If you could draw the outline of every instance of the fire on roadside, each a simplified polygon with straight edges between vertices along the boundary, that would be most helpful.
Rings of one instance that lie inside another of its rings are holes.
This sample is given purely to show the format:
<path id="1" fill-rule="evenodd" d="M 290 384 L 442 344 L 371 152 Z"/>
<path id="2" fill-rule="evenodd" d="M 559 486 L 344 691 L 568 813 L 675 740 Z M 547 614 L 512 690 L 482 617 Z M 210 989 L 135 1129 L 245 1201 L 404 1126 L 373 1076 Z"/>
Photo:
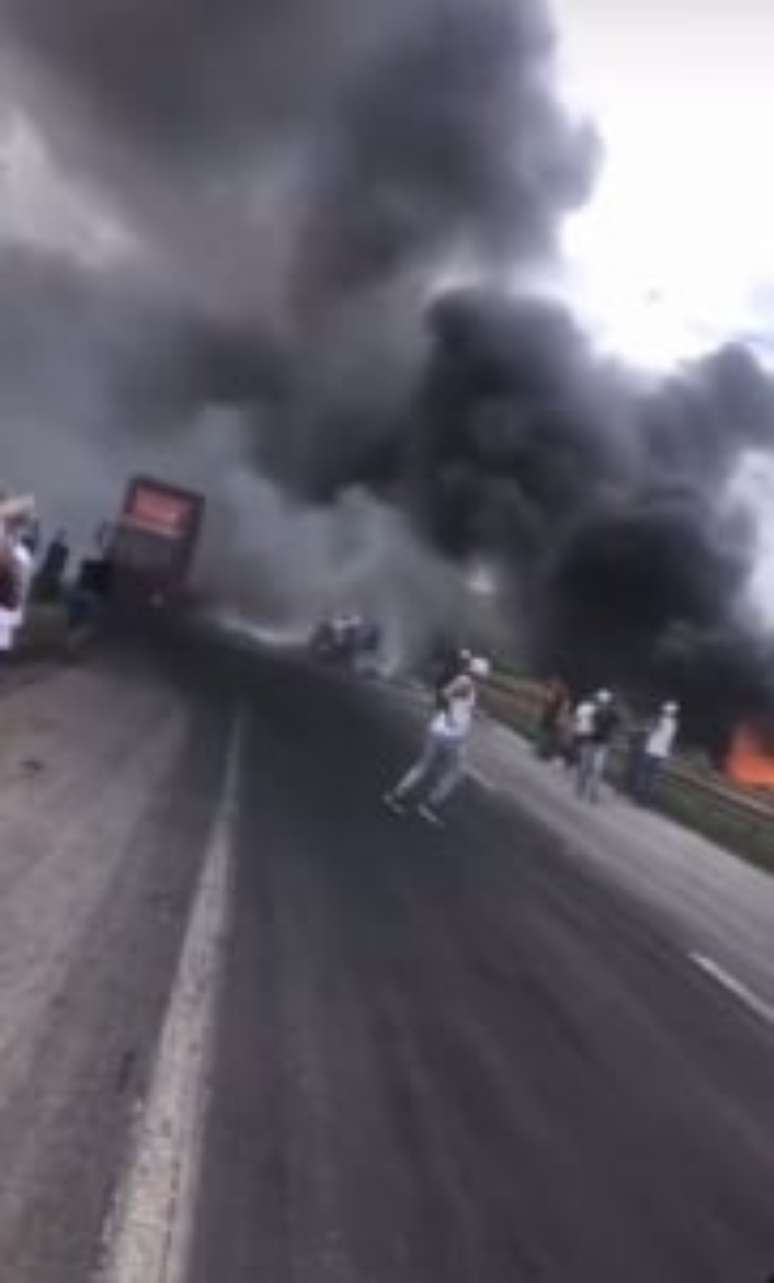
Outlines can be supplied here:
<path id="1" fill-rule="evenodd" d="M 760 735 L 750 726 L 742 726 L 737 731 L 734 737 L 726 764 L 726 773 L 735 782 L 749 787 L 766 788 L 774 791 L 774 751 L 765 745 Z"/>

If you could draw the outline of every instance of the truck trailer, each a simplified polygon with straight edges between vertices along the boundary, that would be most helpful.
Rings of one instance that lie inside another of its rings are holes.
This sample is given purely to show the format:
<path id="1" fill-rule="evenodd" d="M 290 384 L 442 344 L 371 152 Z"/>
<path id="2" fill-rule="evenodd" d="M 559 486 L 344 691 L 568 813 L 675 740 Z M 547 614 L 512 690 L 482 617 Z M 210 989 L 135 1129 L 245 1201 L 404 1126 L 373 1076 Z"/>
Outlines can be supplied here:
<path id="1" fill-rule="evenodd" d="M 204 518 L 205 500 L 203 495 L 147 476 L 136 476 L 129 482 L 118 521 L 111 527 L 106 542 L 105 559 L 110 568 L 110 596 L 120 602 L 144 605 L 164 606 L 178 603 L 186 596 L 191 568 Z"/>

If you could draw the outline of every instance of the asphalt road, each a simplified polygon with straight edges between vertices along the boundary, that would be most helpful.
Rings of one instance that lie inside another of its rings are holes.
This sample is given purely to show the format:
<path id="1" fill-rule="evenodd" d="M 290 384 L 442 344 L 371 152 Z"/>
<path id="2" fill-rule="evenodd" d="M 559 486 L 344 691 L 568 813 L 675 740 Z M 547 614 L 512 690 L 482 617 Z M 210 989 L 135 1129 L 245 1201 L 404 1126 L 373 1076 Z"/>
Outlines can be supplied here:
<path id="1" fill-rule="evenodd" d="M 178 688 L 145 659 L 112 655 L 103 662 L 52 671 L 27 687 L 16 682 L 2 685 L 0 759 L 0 1279 L 9 1283 L 86 1283 L 92 1277 L 102 1226 L 125 1159 L 136 1104 L 143 1096 L 206 843 L 219 776 L 227 723 L 218 702 Z"/>
<path id="2" fill-rule="evenodd" d="M 236 915 L 227 958 L 191 1283 L 533 1283 L 764 1283 L 774 1271 L 774 1026 L 732 999 L 676 947 L 666 923 L 572 856 L 550 831 L 536 826 L 513 800 L 467 783 L 443 832 L 383 812 L 378 798 L 416 744 L 416 729 L 390 700 L 293 667 L 266 664 L 239 682 L 250 710 L 236 844 Z"/>
<path id="3" fill-rule="evenodd" d="M 189 1283 L 749 1283 L 765 1283 L 774 1270 L 774 1026 L 696 967 L 667 914 L 570 848 L 566 836 L 529 817 L 525 799 L 467 782 L 442 832 L 385 812 L 379 796 L 417 746 L 417 723 L 405 694 L 351 684 L 293 663 L 171 649 L 161 660 L 115 655 L 4 699 L 0 768 L 0 1277 L 10 1283 L 90 1283 L 107 1215 L 126 1166 L 136 1111 L 145 1097 L 218 801 L 233 710 L 241 707 L 245 731 L 233 818 L 234 906 L 222 977 Z M 618 813 L 610 832 L 627 830 Z"/>

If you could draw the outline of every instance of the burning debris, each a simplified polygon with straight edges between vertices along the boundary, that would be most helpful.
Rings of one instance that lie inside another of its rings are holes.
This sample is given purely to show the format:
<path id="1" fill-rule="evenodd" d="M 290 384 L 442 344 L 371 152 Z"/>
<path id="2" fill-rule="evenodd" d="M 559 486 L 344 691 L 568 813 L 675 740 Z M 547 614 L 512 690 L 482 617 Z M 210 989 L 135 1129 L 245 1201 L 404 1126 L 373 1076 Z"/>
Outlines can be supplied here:
<path id="1" fill-rule="evenodd" d="M 734 736 L 726 764 L 726 770 L 731 779 L 742 785 L 774 791 L 774 742 L 753 725 L 741 725 Z"/>

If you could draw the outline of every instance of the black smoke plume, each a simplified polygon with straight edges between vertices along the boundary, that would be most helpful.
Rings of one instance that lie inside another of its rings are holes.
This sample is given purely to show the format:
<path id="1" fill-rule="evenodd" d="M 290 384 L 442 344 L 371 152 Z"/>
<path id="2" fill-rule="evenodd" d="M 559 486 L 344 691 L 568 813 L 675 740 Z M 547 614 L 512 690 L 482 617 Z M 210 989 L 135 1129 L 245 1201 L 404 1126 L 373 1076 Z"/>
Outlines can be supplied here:
<path id="1" fill-rule="evenodd" d="M 484 551 L 520 585 L 519 604 L 528 615 L 535 663 L 567 674 L 577 689 L 619 682 L 636 697 L 677 696 L 684 704 L 689 728 L 720 753 L 737 720 L 774 714 L 774 646 L 755 617 L 746 596 L 756 552 L 756 528 L 748 510 L 729 499 L 729 487 L 740 460 L 749 451 L 774 452 L 774 386 L 747 351 L 733 344 L 690 364 L 659 385 L 640 386 L 622 370 L 595 357 L 566 312 L 552 304 L 466 292 L 441 299 L 430 314 L 433 341 L 414 424 L 413 454 L 421 523 L 456 558 Z"/>
<path id="2" fill-rule="evenodd" d="M 329 506 L 354 486 L 366 487 L 452 565 L 482 558 L 492 566 L 538 667 L 562 669 L 578 687 L 618 681 L 637 696 L 681 696 L 697 734 L 718 747 L 734 721 L 773 706 L 771 644 L 744 599 L 756 540 L 750 516 L 728 499 L 728 484 L 747 450 L 774 450 L 774 400 L 769 380 L 744 348 L 730 345 L 655 385 L 599 358 L 567 310 L 528 294 L 532 268 L 552 256 L 559 219 L 591 191 L 597 149 L 591 131 L 568 122 L 554 96 L 552 33 L 540 0 L 151 0 L 0 0 L 5 75 L 0 120 L 23 113 L 45 144 L 55 180 L 71 186 L 94 224 L 117 223 L 125 237 L 122 255 L 93 258 L 52 224 L 47 237 L 23 227 L 0 236 L 0 342 L 7 469 L 12 469 L 24 433 L 26 474 L 38 456 L 42 470 L 78 440 L 81 462 L 67 474 L 73 487 L 90 484 L 86 457 L 109 458 L 118 439 L 157 439 L 184 456 L 209 409 L 228 407 L 248 433 L 250 466 L 310 503 Z M 438 289 L 438 281 L 455 276 L 490 281 L 509 277 L 511 288 Z"/>

